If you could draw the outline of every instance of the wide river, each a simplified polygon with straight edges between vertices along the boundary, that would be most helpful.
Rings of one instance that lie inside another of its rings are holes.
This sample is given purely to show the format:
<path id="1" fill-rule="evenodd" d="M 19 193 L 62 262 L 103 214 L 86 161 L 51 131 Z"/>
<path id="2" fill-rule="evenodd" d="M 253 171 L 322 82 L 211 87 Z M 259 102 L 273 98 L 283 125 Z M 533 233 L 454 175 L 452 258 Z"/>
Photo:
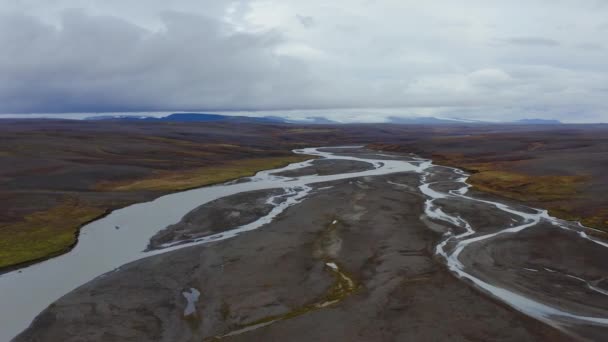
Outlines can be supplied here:
<path id="1" fill-rule="evenodd" d="M 78 243 L 72 251 L 61 256 L 15 271 L 0 275 L 0 341 L 9 341 L 28 326 L 36 316 L 49 305 L 72 290 L 129 262 L 193 245 L 220 241 L 263 226 L 288 207 L 304 200 L 312 188 L 307 185 L 323 182 L 367 176 L 375 176 L 401 172 L 413 172 L 421 175 L 420 191 L 427 196 L 425 214 L 436 221 L 443 221 L 461 230 L 447 235 L 437 247 L 437 254 L 444 257 L 449 268 L 460 277 L 469 279 L 476 285 L 519 311 L 555 326 L 563 319 L 608 326 L 608 318 L 580 316 L 554 308 L 477 278 L 467 272 L 458 259 L 464 248 L 477 241 L 492 238 L 500 234 L 519 231 L 530 227 L 544 220 L 564 225 L 564 230 L 571 227 L 549 216 L 543 211 L 519 211 L 504 204 L 485 200 L 486 203 L 521 218 L 520 224 L 493 234 L 478 235 L 470 224 L 458 216 L 446 214 L 434 201 L 441 199 L 452 198 L 460 200 L 483 201 L 467 196 L 467 175 L 457 169 L 451 169 L 461 177 L 452 181 L 461 185 L 457 188 L 444 193 L 433 189 L 434 182 L 427 181 L 434 166 L 431 161 L 415 158 L 404 158 L 376 153 L 377 158 L 347 156 L 319 148 L 306 148 L 294 152 L 329 159 L 339 159 L 368 162 L 374 166 L 372 170 L 321 176 L 281 177 L 273 174 L 283 171 L 302 168 L 310 165 L 312 161 L 297 163 L 279 169 L 262 171 L 244 182 L 231 182 L 167 195 L 150 202 L 136 204 L 113 212 L 109 215 L 82 227 Z M 146 252 L 150 238 L 156 233 L 169 225 L 179 222 L 184 215 L 202 204 L 227 196 L 243 192 L 275 188 L 281 188 L 291 195 L 288 200 L 280 203 L 266 216 L 252 223 L 233 230 L 188 243 L 169 246 L 165 249 Z M 591 238 L 583 233 L 579 236 L 607 247 L 604 242 Z M 456 247 L 446 249 L 447 242 Z"/>
<path id="2" fill-rule="evenodd" d="M 291 164 L 284 168 L 259 172 L 248 182 L 237 183 L 231 182 L 167 195 L 150 202 L 135 204 L 113 212 L 109 215 L 83 227 L 76 247 L 67 254 L 15 271 L 0 275 L 0 341 L 9 341 L 28 326 L 36 316 L 50 304 L 77 287 L 103 274 L 114 270 L 127 263 L 159 253 L 159 251 L 144 252 L 152 236 L 162 229 L 177 222 L 190 211 L 203 204 L 227 196 L 248 191 L 277 188 L 283 188 L 289 191 L 297 191 L 296 200 L 306 194 L 308 189 L 307 184 L 357 177 L 380 175 L 398 172 L 420 172 L 420 164 L 394 160 L 367 160 L 363 161 L 374 163 L 375 169 L 367 171 L 323 176 L 307 176 L 292 178 L 275 176 L 271 173 L 302 168 L 310 165 L 310 161 Z M 340 156 L 310 148 L 295 151 L 296 153 L 312 155 L 324 158 L 362 160 L 358 158 Z M 223 234 L 220 238 L 208 239 L 197 243 L 216 241 L 236 235 L 240 231 Z M 187 244 L 161 250 L 161 253 L 191 245 Z M 250 225 L 239 231 L 255 229 L 257 225 Z M 291 200 L 285 203 L 293 204 L 298 201 Z M 272 215 L 279 214 L 276 209 Z M 285 209 L 284 205 L 277 209 Z"/>

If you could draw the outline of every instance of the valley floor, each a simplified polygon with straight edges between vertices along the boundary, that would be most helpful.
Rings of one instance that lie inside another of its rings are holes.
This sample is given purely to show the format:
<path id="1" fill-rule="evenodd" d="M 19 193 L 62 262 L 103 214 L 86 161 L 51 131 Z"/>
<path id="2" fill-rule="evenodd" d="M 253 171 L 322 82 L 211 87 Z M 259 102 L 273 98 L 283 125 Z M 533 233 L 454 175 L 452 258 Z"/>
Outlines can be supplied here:
<path id="1" fill-rule="evenodd" d="M 446 238 L 445 232 L 460 233 L 459 228 L 425 215 L 425 202 L 429 199 L 419 190 L 421 174 L 406 172 L 386 175 L 355 178 L 316 184 L 304 201 L 288 208 L 269 224 L 231 239 L 184 248 L 139 260 L 99 277 L 61 298 L 38 316 L 34 322 L 16 341 L 190 341 L 213 340 L 242 341 L 445 341 L 569 341 L 575 337 L 601 341 L 606 332 L 605 326 L 582 326 L 574 321 L 552 326 L 531 318 L 453 274 L 436 253 L 437 244 Z M 607 287 L 601 276 L 608 270 L 599 260 L 605 260 L 607 249 L 542 224 L 537 229 L 467 248 L 460 259 L 470 272 L 499 286 L 513 290 L 552 305 L 561 305 L 564 310 L 608 316 Z M 277 191 L 259 191 L 254 193 L 241 193 L 206 204 L 194 210 L 181 222 L 169 227 L 154 239 L 150 248 L 162 248 L 161 243 L 179 243 L 184 237 L 192 239 L 230 229 L 268 213 L 265 203 Z M 456 212 L 484 234 L 499 231 L 515 219 L 491 206 L 461 200 L 442 204 L 445 212 Z M 432 179 L 449 187 L 455 175 L 442 168 L 433 168 Z M 589 293 L 571 277 L 593 278 L 598 292 Z M 331 162 L 301 172 L 312 174 L 331 171 Z M 359 150 L 358 155 L 386 158 L 374 152 Z M 345 172 L 345 163 L 335 161 L 336 172 Z M 352 162 L 347 166 L 359 171 L 364 166 Z M 193 222 L 202 227 L 199 231 L 188 224 Z M 559 232 L 547 238 L 547 229 Z M 566 300 L 554 302 L 559 295 Z M 208 215 L 219 211 L 225 215 Z"/>

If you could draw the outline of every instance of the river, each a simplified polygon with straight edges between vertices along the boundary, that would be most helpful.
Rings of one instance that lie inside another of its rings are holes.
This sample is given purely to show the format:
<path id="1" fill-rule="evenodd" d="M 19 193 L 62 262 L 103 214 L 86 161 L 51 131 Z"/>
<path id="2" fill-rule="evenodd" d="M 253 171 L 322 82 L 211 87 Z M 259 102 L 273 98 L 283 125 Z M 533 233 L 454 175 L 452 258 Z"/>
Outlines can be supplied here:
<path id="1" fill-rule="evenodd" d="M 467 279 L 483 291 L 495 297 L 521 312 L 558 328 L 573 322 L 608 326 L 608 317 L 581 315 L 540 301 L 477 276 L 459 259 L 464 250 L 480 242 L 493 239 L 504 234 L 517 233 L 543 222 L 549 222 L 559 229 L 575 231 L 576 236 L 603 247 L 608 247 L 604 241 L 588 236 L 585 232 L 585 227 L 553 218 L 544 211 L 530 208 L 523 209 L 506 204 L 470 196 L 466 173 L 452 168 L 443 168 L 451 173 L 451 179 L 437 181 L 432 179 L 434 172 L 440 168 L 428 160 L 413 157 L 405 159 L 390 155 L 376 153 L 376 159 L 372 156 L 358 157 L 333 152 L 320 148 L 306 148 L 294 152 L 329 159 L 338 159 L 367 162 L 374 166 L 371 170 L 322 176 L 280 177 L 274 173 L 308 167 L 313 160 L 292 164 L 280 169 L 262 171 L 244 182 L 231 182 L 167 195 L 150 202 L 136 204 L 119 210 L 82 228 L 78 243 L 72 251 L 61 256 L 15 271 L 0 275 L 0 341 L 8 341 L 28 326 L 38 313 L 65 294 L 95 278 L 119 269 L 123 265 L 136 260 L 190 246 L 211 243 L 234 237 L 242 233 L 260 228 L 287 208 L 304 200 L 311 190 L 310 184 L 368 176 L 377 176 L 400 172 L 413 172 L 420 175 L 420 190 L 427 198 L 423 213 L 432 220 L 445 222 L 452 227 L 436 248 L 436 253 L 444 259 L 449 269 L 460 278 Z M 281 187 L 287 193 L 287 200 L 277 204 L 269 214 L 251 223 L 229 231 L 181 244 L 172 244 L 161 250 L 145 251 L 151 237 L 166 226 L 176 223 L 186 214 L 202 204 L 227 196 L 243 192 Z M 461 215 L 442 210 L 438 200 L 468 201 L 479 202 L 514 216 L 516 223 L 489 233 L 480 233 Z M 452 188 L 446 191 L 435 187 L 442 183 L 452 183 Z M 591 286 L 587 280 L 580 279 L 580 286 Z M 597 292 L 601 294 L 603 290 L 597 287 Z"/>

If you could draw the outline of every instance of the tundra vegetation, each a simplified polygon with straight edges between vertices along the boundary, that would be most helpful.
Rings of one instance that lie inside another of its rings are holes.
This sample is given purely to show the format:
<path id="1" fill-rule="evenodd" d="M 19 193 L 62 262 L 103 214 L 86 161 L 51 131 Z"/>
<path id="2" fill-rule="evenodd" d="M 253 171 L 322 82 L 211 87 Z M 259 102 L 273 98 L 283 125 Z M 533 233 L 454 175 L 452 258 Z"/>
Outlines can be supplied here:
<path id="1" fill-rule="evenodd" d="M 469 183 L 477 190 L 525 202 L 535 207 L 548 209 L 550 214 L 564 219 L 578 221 L 587 226 L 608 231 L 608 198 L 604 195 L 608 190 L 608 175 L 605 171 L 608 160 L 608 128 L 602 125 L 596 126 L 567 125 L 527 132 L 520 131 L 489 133 L 443 137 L 433 136 L 398 145 L 382 144 L 373 145 L 378 149 L 406 152 L 413 152 L 433 159 L 434 163 L 461 168 L 471 173 Z"/>
<path id="2" fill-rule="evenodd" d="M 604 171 L 608 156 L 608 129 L 602 126 L 574 126 L 438 125 L 434 126 L 381 124 L 355 125 L 293 125 L 285 124 L 140 122 L 109 121 L 95 122 L 60 120 L 4 120 L 0 128 L 0 262 L 0 271 L 26 265 L 67 251 L 76 243 L 79 227 L 114 210 L 137 202 L 148 201 L 168 193 L 226 181 L 307 158 L 294 155 L 291 150 L 298 147 L 355 144 L 371 144 L 376 148 L 417 154 L 432 158 L 437 163 L 464 168 L 474 173 L 470 180 L 477 189 L 528 202 L 532 205 L 547 208 L 555 215 L 601 229 L 608 229 L 608 175 Z"/>

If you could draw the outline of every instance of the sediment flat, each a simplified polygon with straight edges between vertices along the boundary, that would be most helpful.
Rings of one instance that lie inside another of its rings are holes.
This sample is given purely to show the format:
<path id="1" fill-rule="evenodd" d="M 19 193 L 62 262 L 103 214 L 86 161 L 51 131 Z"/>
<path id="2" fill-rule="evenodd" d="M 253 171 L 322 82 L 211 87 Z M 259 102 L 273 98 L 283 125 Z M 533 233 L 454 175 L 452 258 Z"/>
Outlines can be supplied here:
<path id="1" fill-rule="evenodd" d="M 40 314 L 29 328 L 17 337 L 14 341 L 143 341 L 198 341 L 212 339 L 243 341 L 259 340 L 268 341 L 389 341 L 402 340 L 425 341 L 460 341 L 483 340 L 516 341 L 570 341 L 571 337 L 554 328 L 528 317 L 454 276 L 435 253 L 435 246 L 444 238 L 442 233 L 429 228 L 423 209 L 426 198 L 418 189 L 421 175 L 414 173 L 397 173 L 388 175 L 339 180 L 315 185 L 305 200 L 287 209 L 270 223 L 257 230 L 241 234 L 231 239 L 185 248 L 139 260 L 99 277 L 61 298 Z M 196 209 L 188 214 L 188 222 L 203 222 L 214 229 L 227 229 L 235 222 L 226 222 L 223 216 L 207 215 L 211 207 Z M 249 215 L 265 215 L 257 209 L 267 194 L 257 193 L 252 201 L 249 194 L 225 200 L 241 200 L 239 212 Z M 489 226 L 501 226 L 505 219 L 504 215 L 489 212 L 484 219 Z M 372 155 L 373 151 L 363 150 L 357 156 Z M 186 309 L 193 304 L 195 309 L 192 314 Z M 441 222 L 431 222 L 451 230 Z"/>
<path id="2" fill-rule="evenodd" d="M 263 190 L 244 192 L 229 196 L 223 197 L 200 206 L 185 215 L 178 223 L 169 226 L 155 234 L 150 240 L 149 249 L 159 249 L 163 245 L 180 242 L 184 243 L 191 242 L 192 240 L 235 228 L 252 222 L 259 218 L 268 214 L 274 206 L 284 199 L 280 196 L 285 194 L 282 189 L 272 189 L 270 190 Z"/>
<path id="3" fill-rule="evenodd" d="M 327 175 L 362 171 L 374 169 L 372 164 L 360 161 L 346 160 L 328 160 L 320 159 L 318 160 L 313 160 L 310 166 L 298 169 L 276 173 L 276 175 L 286 177 L 296 177 L 308 175 Z"/>

